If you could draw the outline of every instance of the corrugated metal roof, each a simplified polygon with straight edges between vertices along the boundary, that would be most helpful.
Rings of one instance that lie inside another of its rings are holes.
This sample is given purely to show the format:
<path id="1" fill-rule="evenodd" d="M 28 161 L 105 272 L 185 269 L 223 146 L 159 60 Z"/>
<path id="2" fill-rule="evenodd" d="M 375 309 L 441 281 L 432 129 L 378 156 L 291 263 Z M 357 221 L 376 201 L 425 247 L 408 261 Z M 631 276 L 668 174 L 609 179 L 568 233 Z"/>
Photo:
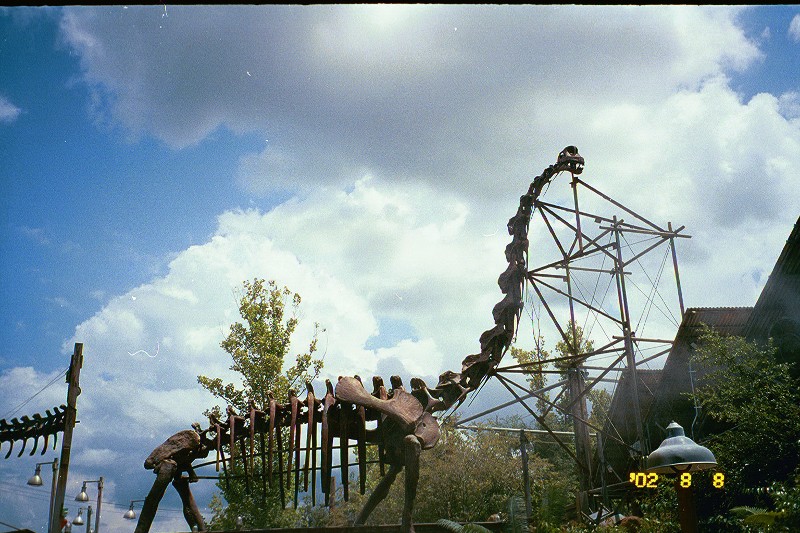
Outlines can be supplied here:
<path id="1" fill-rule="evenodd" d="M 691 384 L 689 372 L 689 362 L 691 350 L 691 344 L 697 340 L 704 327 L 710 327 L 724 334 L 741 336 L 754 308 L 744 307 L 727 307 L 725 308 L 693 308 L 687 309 L 677 333 L 672 347 L 662 370 L 662 375 L 652 410 L 657 411 L 663 402 L 671 402 L 675 396 L 691 391 Z"/>
<path id="2" fill-rule="evenodd" d="M 800 324 L 800 218 L 798 218 L 776 263 L 761 294 L 756 303 L 753 314 L 746 327 L 745 336 L 752 339 L 765 340 L 771 336 L 771 328 L 779 319 L 787 318 Z"/>

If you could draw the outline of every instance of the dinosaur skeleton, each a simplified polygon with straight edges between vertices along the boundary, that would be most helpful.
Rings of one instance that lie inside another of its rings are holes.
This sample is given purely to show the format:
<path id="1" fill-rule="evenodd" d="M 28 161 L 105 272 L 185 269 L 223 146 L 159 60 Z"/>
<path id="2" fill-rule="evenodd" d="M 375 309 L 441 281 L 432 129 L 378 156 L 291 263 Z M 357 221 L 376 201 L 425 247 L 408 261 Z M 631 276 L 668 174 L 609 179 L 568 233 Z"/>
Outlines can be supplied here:
<path id="1" fill-rule="evenodd" d="M 205 531 L 205 526 L 187 484 L 197 480 L 192 462 L 216 451 L 216 460 L 199 466 L 215 464 L 217 472 L 222 468 L 226 483 L 238 459 L 248 492 L 256 478 L 260 478 L 263 495 L 277 484 L 282 504 L 286 505 L 286 491 L 293 487 L 296 507 L 301 484 L 304 494 L 310 489 L 312 504 L 316 505 L 317 471 L 327 505 L 332 499 L 334 439 L 338 439 L 343 496 L 347 501 L 350 443 L 354 440 L 361 494 L 365 493 L 367 444 L 377 445 L 381 480 L 356 519 L 355 524 L 363 524 L 374 509 L 386 496 L 397 474 L 405 467 L 405 503 L 401 527 L 404 533 L 413 533 L 412 515 L 419 472 L 420 451 L 434 447 L 439 437 L 439 425 L 433 413 L 456 408 L 491 375 L 515 337 L 522 310 L 528 251 L 528 227 L 534 202 L 557 173 L 567 171 L 574 175 L 582 173 L 584 161 L 575 146 L 569 146 L 559 153 L 557 161 L 533 180 L 526 194 L 521 196 L 517 213 L 508 221 L 507 228 L 512 239 L 504 251 L 509 267 L 499 276 L 498 283 L 505 297 L 491 310 L 495 325 L 480 336 L 480 352 L 464 358 L 460 374 L 449 370 L 440 375 L 438 384 L 430 389 L 421 378 L 412 378 L 407 392 L 399 376 L 392 376 L 388 390 L 380 377 L 372 377 L 372 393 L 365 389 L 359 377 L 340 377 L 335 386 L 326 379 L 326 393 L 319 399 L 310 383 L 306 384 L 306 398 L 302 401 L 292 389 L 287 403 L 278 403 L 270 393 L 267 404 L 259 407 L 251 400 L 246 414 L 238 414 L 229 406 L 224 421 L 212 416 L 209 428 L 180 431 L 153 451 L 145 462 L 145 468 L 154 470 L 158 477 L 143 506 L 135 533 L 147 533 L 167 485 L 171 480 L 184 502 L 184 514 L 190 526 Z M 256 474 L 254 457 L 258 454 L 261 472 Z M 317 466 L 317 449 L 320 453 L 321 465 Z M 223 449 L 227 447 L 229 455 L 226 459 Z M 301 451 L 305 460 L 301 466 Z M 258 453 L 255 443 L 259 438 Z"/>
<path id="2" fill-rule="evenodd" d="M 53 407 L 53 413 L 48 409 L 43 417 L 39 412 L 31 416 L 22 416 L 21 419 L 14 418 L 9 422 L 4 419 L 0 420 L 0 450 L 4 443 L 9 443 L 9 448 L 5 456 L 6 460 L 10 456 L 14 448 L 15 441 L 22 440 L 22 446 L 17 457 L 21 457 L 25 450 L 29 439 L 33 439 L 33 447 L 29 455 L 33 456 L 37 451 L 40 437 L 44 440 L 41 453 L 43 456 L 47 451 L 50 437 L 53 436 L 53 449 L 56 449 L 59 432 L 64 432 L 67 406 Z"/>

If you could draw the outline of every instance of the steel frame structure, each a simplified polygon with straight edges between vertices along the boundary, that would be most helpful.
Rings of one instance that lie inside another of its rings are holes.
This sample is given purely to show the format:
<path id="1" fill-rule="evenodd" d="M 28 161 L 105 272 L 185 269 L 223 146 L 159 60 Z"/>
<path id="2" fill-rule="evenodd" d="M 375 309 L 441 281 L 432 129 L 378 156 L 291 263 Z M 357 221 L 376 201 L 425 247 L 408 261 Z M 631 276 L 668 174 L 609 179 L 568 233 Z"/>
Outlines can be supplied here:
<path id="1" fill-rule="evenodd" d="M 578 512 L 588 516 L 590 492 L 603 494 L 602 507 L 609 508 L 605 479 L 605 468 L 601 468 L 602 488 L 593 488 L 590 430 L 598 436 L 598 458 L 603 461 L 603 442 L 614 440 L 629 448 L 641 460 L 647 453 L 638 386 L 630 386 L 631 416 L 635 424 L 637 442 L 625 442 L 619 435 L 590 423 L 587 405 L 587 393 L 602 382 L 615 382 L 624 374 L 629 383 L 638 384 L 637 369 L 668 353 L 673 341 L 665 339 L 638 337 L 634 320 L 630 290 L 632 266 L 665 245 L 671 257 L 680 316 L 672 321 L 676 330 L 684 311 L 675 240 L 691 237 L 683 233 L 684 226 L 673 229 L 671 221 L 662 227 L 615 200 L 572 173 L 570 183 L 572 190 L 567 206 L 545 201 L 540 195 L 532 205 L 540 220 L 551 246 L 551 260 L 546 259 L 542 247 L 529 250 L 529 267 L 527 273 L 528 300 L 543 309 L 551 330 L 566 349 L 562 357 L 547 357 L 541 352 L 540 333 L 534 335 L 540 357 L 536 362 L 511 364 L 496 368 L 494 374 L 514 399 L 477 414 L 462 418 L 456 427 L 468 428 L 469 423 L 511 406 L 520 406 L 537 421 L 541 428 L 570 455 L 577 465 L 581 496 L 577 501 Z M 609 323 L 615 331 L 601 347 L 586 349 L 578 335 L 578 322 L 581 317 L 596 324 Z M 616 301 L 611 304 L 587 294 L 578 277 L 594 276 L 599 281 L 603 275 L 609 276 L 609 285 L 614 287 Z M 544 417 L 552 409 L 559 409 L 573 420 L 574 450 L 563 440 L 563 432 L 551 430 Z M 561 374 L 562 379 L 534 391 L 513 379 L 534 372 Z M 583 210 L 581 206 L 587 199 L 614 210 L 616 214 L 608 215 Z M 567 406 L 556 404 L 565 392 L 569 394 Z M 643 345 L 654 347 L 659 351 L 645 355 Z M 531 401 L 548 407 L 538 413 Z M 548 398 L 549 392 L 561 389 L 555 399 Z M 653 309 L 653 299 L 647 298 L 645 305 Z M 657 293 L 661 273 L 652 290 Z M 530 261 L 540 261 L 540 266 L 531 267 Z M 560 370 L 551 370 L 553 364 L 560 364 Z M 632 244 L 633 236 L 641 240 Z M 666 252 L 661 271 L 666 263 Z"/>

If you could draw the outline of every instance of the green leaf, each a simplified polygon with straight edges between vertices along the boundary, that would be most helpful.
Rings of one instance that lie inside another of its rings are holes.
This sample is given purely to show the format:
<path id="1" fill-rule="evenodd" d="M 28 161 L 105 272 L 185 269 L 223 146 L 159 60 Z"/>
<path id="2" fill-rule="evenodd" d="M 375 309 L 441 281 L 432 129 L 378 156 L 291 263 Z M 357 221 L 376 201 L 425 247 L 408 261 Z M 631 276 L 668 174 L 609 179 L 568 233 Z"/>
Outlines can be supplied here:
<path id="1" fill-rule="evenodd" d="M 452 533 L 464 533 L 464 526 L 456 522 L 450 520 L 444 519 L 440 519 L 435 523 L 444 529 Z"/>

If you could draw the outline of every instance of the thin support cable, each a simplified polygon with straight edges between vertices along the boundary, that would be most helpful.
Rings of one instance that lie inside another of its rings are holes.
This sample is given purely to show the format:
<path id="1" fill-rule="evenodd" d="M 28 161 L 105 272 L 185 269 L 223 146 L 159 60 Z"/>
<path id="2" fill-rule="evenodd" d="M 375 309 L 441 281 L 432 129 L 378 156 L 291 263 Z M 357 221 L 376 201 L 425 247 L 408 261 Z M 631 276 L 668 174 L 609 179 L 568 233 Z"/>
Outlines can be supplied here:
<path id="1" fill-rule="evenodd" d="M 648 297 L 648 301 L 643 310 L 636 327 L 636 331 L 639 331 L 639 325 L 642 324 L 643 319 L 646 325 L 650 312 L 654 306 L 653 300 L 653 296 L 658 290 L 658 286 L 664 271 L 669 250 L 668 246 L 665 250 L 664 256 L 654 284 L 652 285 L 652 289 Z M 639 267 L 644 270 L 640 263 Z M 643 326 L 641 331 L 643 332 Z"/>
<path id="2" fill-rule="evenodd" d="M 605 336 L 607 341 L 611 341 L 611 336 L 605 330 L 599 320 L 596 313 L 594 313 L 595 317 L 595 321 L 591 328 L 593 329 L 595 325 L 599 326 Z M 585 299 L 584 295 L 579 282 L 575 279 L 575 286 L 581 297 Z M 614 280 L 612 277 L 604 295 L 603 301 L 604 301 L 608 293 L 610 286 L 610 282 Z M 588 337 L 591 330 L 584 336 Z M 599 304 L 598 307 L 602 307 Z"/>
<path id="3" fill-rule="evenodd" d="M 655 308 L 659 310 L 661 314 L 675 326 L 678 327 L 679 325 L 674 316 L 671 312 L 668 314 L 659 306 L 656 305 Z M 646 298 L 648 298 L 648 296 L 632 279 L 627 281 L 642 295 Z"/>
<path id="4" fill-rule="evenodd" d="M 672 313 L 669 306 L 665 301 L 658 290 L 655 291 L 664 306 L 668 310 L 670 314 L 669 316 L 662 310 L 660 306 L 656 306 L 667 319 L 671 320 L 676 327 L 680 325 L 677 320 Z M 653 281 L 647 273 L 646 269 L 642 266 L 640 261 L 637 258 L 637 262 L 650 283 L 653 284 Z M 621 236 L 624 241 L 625 239 L 624 233 Z M 639 289 L 643 294 L 643 292 Z"/>
<path id="5" fill-rule="evenodd" d="M 51 386 L 59 379 L 65 376 L 68 371 L 68 368 L 62 371 L 57 375 L 46 385 L 41 389 L 30 397 L 17 407 L 7 414 L 3 416 L 3 419 L 7 419 L 15 414 L 42 392 Z"/>
<path id="6" fill-rule="evenodd" d="M 595 304 L 595 298 L 600 281 L 600 273 L 598 273 L 596 279 L 595 286 L 592 295 L 592 299 L 589 304 Z M 591 328 L 587 334 L 587 336 L 591 334 L 591 329 L 598 323 L 599 319 L 595 314 L 595 321 Z M 607 257 L 603 254 L 602 264 L 601 262 L 600 271 L 605 267 L 605 262 Z M 602 302 L 604 302 L 607 295 L 607 290 L 602 301 L 598 301 L 597 308 L 602 308 Z M 587 314 L 584 323 L 583 329 L 586 330 L 586 326 L 589 318 L 589 314 Z M 610 234 L 609 236 L 609 243 L 610 241 Z"/>

